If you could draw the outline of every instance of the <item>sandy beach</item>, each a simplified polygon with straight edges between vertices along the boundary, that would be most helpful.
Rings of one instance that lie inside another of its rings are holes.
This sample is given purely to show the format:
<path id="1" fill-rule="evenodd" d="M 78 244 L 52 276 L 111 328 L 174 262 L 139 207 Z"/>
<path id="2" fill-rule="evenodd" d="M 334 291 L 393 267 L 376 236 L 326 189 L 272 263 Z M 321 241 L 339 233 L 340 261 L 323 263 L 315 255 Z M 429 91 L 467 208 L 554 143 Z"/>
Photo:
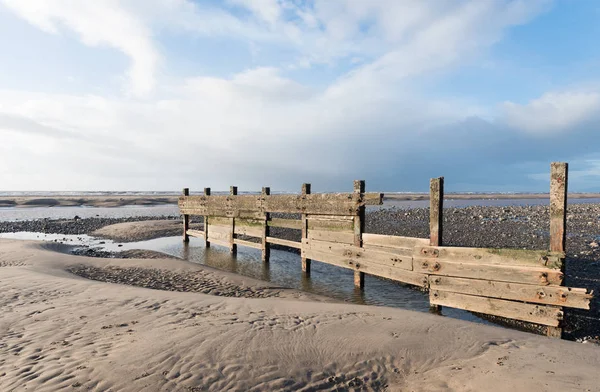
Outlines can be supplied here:
<path id="1" fill-rule="evenodd" d="M 266 283 L 178 260 L 166 259 L 121 260 L 80 257 L 57 252 L 47 245 L 35 242 L 0 240 L 0 297 L 3 313 L 0 323 L 0 389 L 4 391 L 23 390 L 50 391 L 61 389 L 111 391 L 221 391 L 324 390 L 459 391 L 552 391 L 556 390 L 595 391 L 599 383 L 600 351 L 597 346 L 557 340 L 497 327 L 485 326 L 438 316 L 390 308 L 342 304 L 297 291 L 274 287 Z M 195 273 L 200 286 L 225 287 L 240 297 L 157 290 L 88 280 L 69 273 L 66 269 L 83 265 L 101 269 L 118 267 L 167 270 L 173 273 Z"/>

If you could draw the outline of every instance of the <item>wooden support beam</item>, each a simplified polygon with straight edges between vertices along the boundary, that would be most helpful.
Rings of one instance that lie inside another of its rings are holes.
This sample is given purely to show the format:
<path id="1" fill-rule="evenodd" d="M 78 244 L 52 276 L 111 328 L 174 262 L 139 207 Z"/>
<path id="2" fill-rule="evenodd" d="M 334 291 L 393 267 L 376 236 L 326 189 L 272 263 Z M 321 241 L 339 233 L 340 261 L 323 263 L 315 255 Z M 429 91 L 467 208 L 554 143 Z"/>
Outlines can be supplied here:
<path id="1" fill-rule="evenodd" d="M 304 239 L 308 238 L 308 223 L 307 214 L 302 214 L 301 217 L 302 224 L 301 229 L 301 238 Z M 311 260 L 305 257 L 301 257 L 302 266 L 302 270 L 305 275 L 308 276 L 310 275 Z M 307 183 L 303 183 L 301 190 L 301 194 L 304 196 L 311 194 L 311 184 Z"/>
<path id="2" fill-rule="evenodd" d="M 237 245 L 234 240 L 235 234 L 235 217 L 231 217 L 233 218 L 230 218 L 231 222 L 231 226 L 230 247 L 230 253 L 235 254 L 237 251 Z M 237 186 L 231 186 L 230 189 L 230 196 L 236 196 L 238 192 L 238 190 Z"/>
<path id="3" fill-rule="evenodd" d="M 262 230 L 262 261 L 267 264 L 270 260 L 270 247 L 268 241 L 267 243 L 267 238 L 270 234 L 270 230 L 268 224 L 270 217 L 270 213 L 265 213 L 265 217 L 264 224 Z M 261 194 L 265 196 L 270 195 L 270 187 L 263 187 Z"/>
<path id="4" fill-rule="evenodd" d="M 183 242 L 187 243 L 188 241 L 189 243 L 189 236 L 187 232 L 189 229 L 189 215 L 184 213 L 183 218 Z M 183 188 L 183 196 L 189 196 L 189 188 Z"/>
<path id="5" fill-rule="evenodd" d="M 208 248 L 210 247 L 210 241 L 208 240 L 209 228 L 208 230 L 209 222 L 209 217 L 205 215 L 204 218 L 204 234 L 205 232 L 204 239 L 205 247 Z M 211 189 L 209 186 L 208 188 L 204 188 L 204 195 L 206 196 L 210 196 L 211 194 Z"/>
<path id="6" fill-rule="evenodd" d="M 568 181 L 568 163 L 562 162 L 551 162 L 550 190 L 550 251 L 565 252 L 566 242 L 566 223 L 567 203 Z M 547 336 L 558 338 L 562 338 L 562 325 L 564 321 L 562 319 L 558 326 L 549 326 L 547 330 Z M 564 263 L 560 268 L 564 273 Z"/>
<path id="7" fill-rule="evenodd" d="M 358 247 L 362 247 L 362 235 L 364 231 L 365 219 L 365 206 L 360 206 L 354 220 L 354 246 Z M 354 270 L 354 284 L 356 288 L 362 289 L 364 288 L 365 274 L 364 272 Z M 354 180 L 354 194 L 361 194 L 365 193 L 365 180 Z"/>
<path id="8" fill-rule="evenodd" d="M 430 180 L 430 246 L 442 246 L 443 222 L 443 210 L 444 188 L 444 180 L 444 177 L 434 178 Z M 440 304 L 430 304 L 430 310 L 432 313 L 441 314 L 442 308 Z"/>

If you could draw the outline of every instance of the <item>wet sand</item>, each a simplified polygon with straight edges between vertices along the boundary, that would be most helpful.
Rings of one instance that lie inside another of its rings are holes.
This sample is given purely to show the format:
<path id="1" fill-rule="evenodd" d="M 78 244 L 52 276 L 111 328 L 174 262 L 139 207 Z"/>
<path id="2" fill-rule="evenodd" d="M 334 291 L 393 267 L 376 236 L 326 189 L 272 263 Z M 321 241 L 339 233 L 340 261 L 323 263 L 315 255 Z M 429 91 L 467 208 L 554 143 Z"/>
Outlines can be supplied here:
<path id="1" fill-rule="evenodd" d="M 21 390 L 52 391 L 64 388 L 72 390 L 151 391 L 167 390 L 196 391 L 353 390 L 357 389 L 399 391 L 477 391 L 493 389 L 497 391 L 595 391 L 599 383 L 600 349 L 595 346 L 564 341 L 405 310 L 326 302 L 301 292 L 272 287 L 265 283 L 178 260 L 122 260 L 79 257 L 55 252 L 40 243 L 0 240 L 0 302 L 3 314 L 0 320 L 0 390 Z M 194 273 L 207 285 L 226 285 L 227 289 L 241 294 L 236 298 L 209 294 L 156 290 L 84 279 L 71 274 L 67 269 L 82 265 L 98 268 L 128 268 L 167 271 L 172 274 Z M 245 290 L 254 293 L 279 293 L 263 299 L 244 294 Z"/>

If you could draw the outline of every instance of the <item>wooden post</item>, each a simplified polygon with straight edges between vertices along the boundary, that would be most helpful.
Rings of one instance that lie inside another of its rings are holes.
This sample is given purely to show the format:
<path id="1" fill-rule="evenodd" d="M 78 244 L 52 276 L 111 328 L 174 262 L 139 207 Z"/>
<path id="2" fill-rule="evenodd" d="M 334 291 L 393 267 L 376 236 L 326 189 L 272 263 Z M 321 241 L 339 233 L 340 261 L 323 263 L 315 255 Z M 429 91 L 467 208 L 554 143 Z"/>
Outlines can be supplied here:
<path id="1" fill-rule="evenodd" d="M 365 219 L 365 206 L 360 206 L 357 215 L 355 216 L 354 223 L 354 244 L 357 248 L 362 246 L 362 235 L 364 231 Z M 354 270 L 354 284 L 356 288 L 363 289 L 364 287 L 365 276 L 364 272 Z M 365 191 L 365 180 L 354 180 L 354 193 L 363 194 Z"/>
<path id="2" fill-rule="evenodd" d="M 208 238 L 209 232 L 209 218 L 208 216 L 204 216 L 204 237 L 205 247 L 208 248 L 210 247 L 210 242 Z M 208 188 L 204 188 L 204 195 L 206 196 L 210 196 L 211 194 L 211 189 L 209 186 Z"/>
<path id="3" fill-rule="evenodd" d="M 264 263 L 268 263 L 270 259 L 270 249 L 269 245 L 267 241 L 267 237 L 269 236 L 269 229 L 268 222 L 270 218 L 270 214 L 266 211 L 265 216 L 262 237 L 262 260 Z M 270 196 L 270 187 L 262 187 L 262 196 Z"/>
<path id="4" fill-rule="evenodd" d="M 189 234 L 188 236 L 187 232 L 189 229 L 189 215 L 184 213 L 183 218 L 183 242 L 187 243 L 188 241 L 189 243 Z M 189 196 L 189 188 L 183 188 L 183 196 Z"/>
<path id="5" fill-rule="evenodd" d="M 302 222 L 301 233 L 302 240 L 308 238 L 308 225 L 307 214 L 302 214 L 301 218 Z M 310 275 L 311 260 L 304 257 L 301 258 L 302 264 L 302 270 L 305 275 L 308 276 Z M 307 195 L 311 193 L 311 184 L 303 183 L 301 191 L 302 195 Z"/>
<path id="6" fill-rule="evenodd" d="M 430 246 L 442 246 L 443 222 L 443 210 L 444 188 L 444 180 L 443 176 L 438 178 L 434 178 L 430 180 Z M 430 312 L 440 314 L 442 309 L 441 305 L 430 305 Z"/>
<path id="7" fill-rule="evenodd" d="M 235 254 L 237 251 L 237 246 L 234 242 L 235 232 L 235 219 L 233 216 L 231 219 L 231 224 L 230 245 L 230 253 Z M 230 189 L 230 195 L 233 196 L 237 195 L 238 191 L 237 186 L 231 186 Z"/>
<path id="8" fill-rule="evenodd" d="M 550 250 L 557 252 L 566 252 L 566 223 L 567 203 L 568 181 L 568 163 L 560 162 L 551 162 L 550 193 Z M 562 324 L 557 327 L 548 326 L 547 330 L 547 336 L 558 338 L 562 338 Z M 561 270 L 564 274 L 564 262 L 561 266 Z"/>

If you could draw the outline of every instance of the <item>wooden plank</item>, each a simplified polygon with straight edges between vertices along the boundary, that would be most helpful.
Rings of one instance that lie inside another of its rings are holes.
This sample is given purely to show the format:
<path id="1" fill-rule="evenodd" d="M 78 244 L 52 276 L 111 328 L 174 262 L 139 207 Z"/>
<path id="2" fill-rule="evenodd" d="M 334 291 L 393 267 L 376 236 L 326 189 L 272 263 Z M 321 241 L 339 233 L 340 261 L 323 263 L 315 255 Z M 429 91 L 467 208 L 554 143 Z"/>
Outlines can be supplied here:
<path id="1" fill-rule="evenodd" d="M 566 230 L 566 219 L 568 180 L 568 163 L 554 162 L 551 165 L 551 178 L 550 201 L 550 248 L 552 251 L 565 252 Z"/>
<path id="2" fill-rule="evenodd" d="M 234 244 L 236 245 L 240 245 L 256 249 L 261 250 L 262 250 L 262 244 L 260 243 L 256 243 L 239 239 L 235 238 L 234 240 Z"/>
<path id="3" fill-rule="evenodd" d="M 359 207 L 354 219 L 354 246 L 360 248 L 362 245 L 362 235 L 364 231 L 365 223 L 365 206 Z M 356 269 L 354 272 L 354 284 L 356 288 L 362 289 L 364 288 L 365 274 L 363 271 Z M 354 194 L 360 195 L 364 194 L 366 188 L 364 180 L 354 180 Z M 412 268 L 412 261 L 411 263 L 411 270 Z"/>
<path id="4" fill-rule="evenodd" d="M 323 241 L 336 242 L 350 244 L 354 244 L 355 240 L 355 236 L 354 232 L 340 232 L 334 231 L 312 230 L 308 230 L 308 238 L 311 239 Z"/>
<path id="5" fill-rule="evenodd" d="M 339 256 L 333 253 L 315 250 L 305 245 L 312 240 L 306 240 L 301 252 L 305 257 L 322 262 L 357 271 L 384 278 L 421 287 L 428 287 L 427 274 L 420 273 L 400 268 L 379 264 L 372 261 L 364 260 L 358 260 L 343 256 Z"/>
<path id="6" fill-rule="evenodd" d="M 268 243 L 280 245 L 285 246 L 292 248 L 301 249 L 302 245 L 300 242 L 291 241 L 277 238 L 273 237 L 267 237 L 267 241 Z"/>
<path id="7" fill-rule="evenodd" d="M 443 209 L 444 187 L 444 180 L 443 176 L 438 178 L 434 178 L 430 180 L 430 245 L 435 246 L 442 246 L 443 221 Z"/>
<path id="8" fill-rule="evenodd" d="M 183 242 L 187 243 L 188 241 L 189 243 L 189 236 L 187 232 L 188 232 L 189 228 L 189 215 L 185 214 L 183 216 Z M 189 188 L 183 188 L 183 196 L 189 196 Z"/>
<path id="9" fill-rule="evenodd" d="M 439 305 L 492 315 L 550 326 L 558 326 L 563 317 L 563 312 L 559 308 L 545 305 L 529 304 L 501 299 L 497 299 L 473 296 L 471 295 L 434 290 L 430 290 L 430 304 Z"/>
<path id="10" fill-rule="evenodd" d="M 186 231 L 189 236 L 198 237 L 205 237 L 205 232 L 200 230 L 196 230 L 190 229 Z"/>
<path id="11" fill-rule="evenodd" d="M 413 267 L 415 271 L 437 275 L 460 277 L 519 283 L 538 285 L 561 285 L 563 278 L 563 274 L 561 271 L 544 268 L 517 266 L 508 266 L 473 263 L 452 262 L 444 260 L 421 258 L 413 257 Z"/>
<path id="12" fill-rule="evenodd" d="M 231 218 L 227 217 L 213 216 L 209 216 L 209 220 L 211 225 L 229 226 L 231 222 Z"/>
<path id="13" fill-rule="evenodd" d="M 592 294 L 585 289 L 570 288 L 561 286 L 540 286 L 506 282 L 439 276 L 433 276 L 428 277 L 431 290 L 447 291 L 479 296 L 544 304 L 584 309 L 589 309 L 589 305 Z"/>
<path id="14" fill-rule="evenodd" d="M 262 238 L 263 233 L 264 229 L 262 227 L 258 226 L 238 226 L 236 221 L 235 229 L 234 233 L 238 235 L 243 235 L 253 237 L 257 237 Z"/>
<path id="15" fill-rule="evenodd" d="M 368 233 L 363 233 L 363 245 L 370 245 L 382 247 L 403 248 L 412 248 L 420 246 L 425 246 L 429 245 L 430 241 L 429 239 L 412 237 L 394 236 L 388 235 L 384 235 Z"/>
<path id="16" fill-rule="evenodd" d="M 230 246 L 230 242 L 229 241 L 225 241 L 212 238 L 210 238 L 210 243 L 213 244 L 221 246 L 229 249 Z M 211 234 L 212 233 L 209 233 L 209 238 Z"/>
<path id="17" fill-rule="evenodd" d="M 270 230 L 268 224 L 270 217 L 270 213 L 265 213 L 265 218 L 262 224 L 261 242 L 262 244 L 261 248 L 262 250 L 261 258 L 264 263 L 268 263 L 270 260 L 270 248 L 266 238 L 270 235 Z M 263 187 L 261 193 L 264 197 L 270 195 L 270 187 Z"/>
<path id="18" fill-rule="evenodd" d="M 354 220 L 340 219 L 339 220 L 333 219 L 317 219 L 318 215 L 313 215 L 308 217 L 308 229 L 310 230 L 314 229 L 318 230 L 341 231 L 354 232 Z"/>
<path id="19" fill-rule="evenodd" d="M 230 220 L 231 229 L 230 246 L 230 253 L 234 254 L 237 250 L 237 245 L 236 245 L 234 240 L 235 226 L 235 217 L 231 217 Z M 230 196 L 236 196 L 238 192 L 238 190 L 237 186 L 230 186 Z"/>
<path id="20" fill-rule="evenodd" d="M 303 241 L 303 248 L 309 249 L 320 252 L 329 253 L 333 255 L 354 260 L 358 263 L 366 262 L 379 264 L 383 266 L 390 267 L 399 268 L 407 270 L 413 270 L 412 260 L 412 256 L 401 256 L 392 253 L 359 247 L 351 244 L 346 244 L 310 239 Z"/>
<path id="21" fill-rule="evenodd" d="M 292 229 L 296 229 L 301 230 L 302 226 L 302 221 L 297 219 L 289 219 L 275 218 L 271 218 L 267 221 L 267 225 L 271 227 L 287 228 Z"/>
<path id="22" fill-rule="evenodd" d="M 255 195 L 228 196 L 224 195 L 210 196 L 183 196 L 179 198 L 178 204 L 182 214 L 239 217 L 259 217 L 266 212 L 299 213 L 325 215 L 355 215 L 360 207 L 366 205 L 382 205 L 383 194 L 379 193 L 350 194 L 346 193 L 332 193 L 330 194 L 280 195 L 273 195 L 267 196 Z"/>
<path id="23" fill-rule="evenodd" d="M 232 231 L 232 230 L 231 226 L 218 225 L 210 223 L 210 232 L 213 232 L 227 235 L 231 235 Z M 211 221 L 212 223 L 212 219 L 208 219 Z"/>
<path id="24" fill-rule="evenodd" d="M 204 217 L 204 226 L 205 238 L 204 236 L 205 242 L 205 247 L 208 248 L 210 247 L 210 243 L 208 239 L 209 225 L 209 218 L 206 214 Z M 204 195 L 206 196 L 210 196 L 211 192 L 211 187 L 206 187 L 208 188 L 204 188 Z"/>
<path id="25" fill-rule="evenodd" d="M 560 269 L 564 261 L 564 253 L 539 250 L 505 249 L 483 248 L 453 247 L 436 247 L 422 246 L 415 249 L 415 256 L 425 257 L 472 263 L 497 264 L 502 265 L 543 267 Z"/>
<path id="26" fill-rule="evenodd" d="M 208 234 L 208 239 L 211 243 L 213 240 L 217 240 L 222 242 L 226 242 L 230 244 L 231 244 L 231 233 L 214 230 L 212 225 Z"/>
<path id="27" fill-rule="evenodd" d="M 301 217 L 301 239 L 306 239 L 308 236 L 308 224 L 307 215 L 304 209 Z M 302 255 L 301 258 L 301 268 L 306 277 L 310 275 L 311 260 L 307 258 Z M 305 183 L 301 187 L 301 193 L 302 197 L 306 200 L 306 199 L 311 193 L 311 184 Z"/>
<path id="28" fill-rule="evenodd" d="M 245 226 L 261 228 L 264 226 L 265 219 L 245 218 L 236 218 L 235 222 L 236 226 Z"/>

